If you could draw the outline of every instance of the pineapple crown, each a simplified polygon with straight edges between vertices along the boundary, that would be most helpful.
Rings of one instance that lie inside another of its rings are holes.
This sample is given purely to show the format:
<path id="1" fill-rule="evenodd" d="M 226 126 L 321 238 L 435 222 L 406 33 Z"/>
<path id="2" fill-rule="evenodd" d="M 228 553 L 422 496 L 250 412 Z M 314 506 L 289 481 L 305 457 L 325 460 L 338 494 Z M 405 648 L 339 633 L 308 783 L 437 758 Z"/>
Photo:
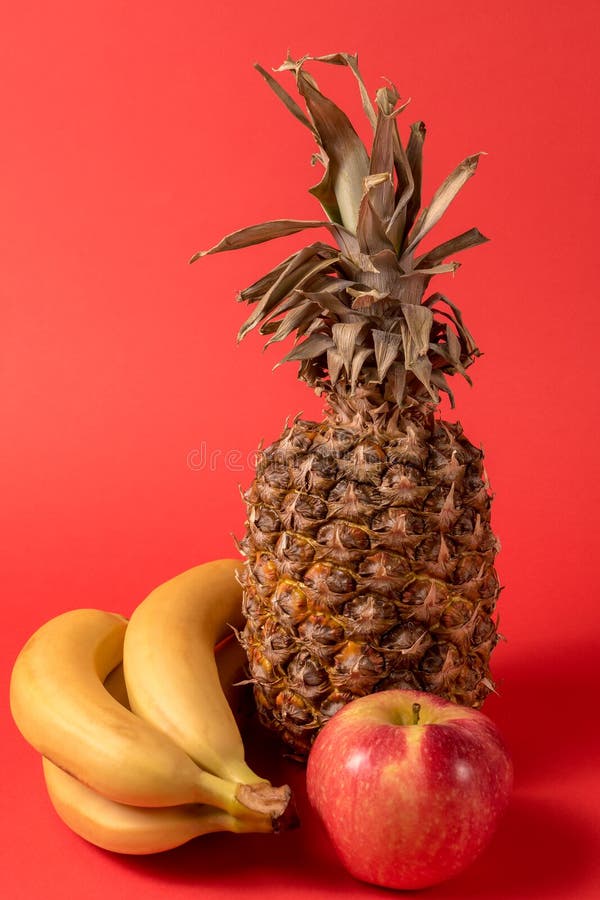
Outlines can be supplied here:
<path id="1" fill-rule="evenodd" d="M 298 250 L 236 297 L 254 308 L 240 329 L 238 341 L 258 326 L 261 334 L 270 335 L 267 346 L 295 334 L 294 348 L 279 362 L 299 361 L 299 377 L 320 393 L 349 398 L 370 392 L 399 408 L 438 404 L 442 390 L 455 402 L 446 376 L 459 373 L 471 384 L 466 369 L 480 353 L 456 305 L 439 291 L 424 298 L 430 281 L 435 274 L 454 272 L 460 264 L 445 261 L 451 255 L 488 240 L 474 227 L 420 255 L 416 250 L 478 166 L 479 153 L 465 158 L 437 189 L 429 205 L 421 208 L 422 153 L 426 127 L 422 121 L 412 124 L 406 148 L 400 140 L 396 117 L 407 107 L 391 82 L 376 92 L 374 107 L 359 71 L 357 55 L 338 53 L 319 57 L 288 58 L 275 72 L 291 71 L 306 105 L 307 115 L 272 75 L 256 63 L 255 67 L 293 115 L 312 133 L 319 149 L 311 161 L 323 164 L 324 176 L 310 191 L 319 201 L 328 219 L 322 221 L 281 219 L 241 228 L 209 249 L 195 253 L 189 262 L 221 251 L 238 249 L 314 228 L 327 228 L 337 246 L 318 241 Z M 370 155 L 346 114 L 322 93 L 304 65 L 310 61 L 348 67 L 358 82 L 362 105 L 374 132 Z"/>

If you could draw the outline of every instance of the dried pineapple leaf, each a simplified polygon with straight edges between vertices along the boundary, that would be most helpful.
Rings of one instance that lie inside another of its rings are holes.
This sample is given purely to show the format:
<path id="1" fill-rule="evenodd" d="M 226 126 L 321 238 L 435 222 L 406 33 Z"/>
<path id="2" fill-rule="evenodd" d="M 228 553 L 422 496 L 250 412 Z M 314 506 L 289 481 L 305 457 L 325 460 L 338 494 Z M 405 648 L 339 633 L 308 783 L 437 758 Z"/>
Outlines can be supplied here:
<path id="1" fill-rule="evenodd" d="M 261 74 L 268 84 L 292 114 L 305 126 L 309 129 L 315 138 L 317 137 L 315 129 L 300 107 L 275 78 L 259 64 L 255 62 L 254 68 Z"/>
<path id="2" fill-rule="evenodd" d="M 400 107 L 396 109 L 396 105 L 400 98 L 400 95 L 395 85 L 387 79 L 389 83 L 376 91 L 376 99 L 378 110 L 386 116 L 394 116 L 404 110 L 410 101 L 408 100 Z"/>
<path id="3" fill-rule="evenodd" d="M 334 348 L 329 348 L 327 351 L 327 366 L 331 383 L 333 384 L 337 383 L 344 364 L 343 359 L 339 352 Z"/>
<path id="4" fill-rule="evenodd" d="M 379 328 L 380 330 L 397 332 L 399 329 L 401 320 L 397 317 L 397 309 L 398 305 L 397 301 L 392 301 L 392 304 L 380 301 L 356 311 L 371 321 L 371 326 Z"/>
<path id="5" fill-rule="evenodd" d="M 406 211 L 406 220 L 405 229 L 410 230 L 420 209 L 421 201 L 422 171 L 422 156 L 424 140 L 426 135 L 426 130 L 424 122 L 419 121 L 411 125 L 411 132 L 406 151 L 408 162 L 413 176 L 414 188 L 411 196 L 408 201 Z"/>
<path id="6" fill-rule="evenodd" d="M 259 329 L 260 335 L 269 335 L 274 333 L 277 329 L 279 325 L 279 321 L 263 322 Z"/>
<path id="7" fill-rule="evenodd" d="M 413 175 L 406 153 L 399 136 L 395 117 L 393 123 L 393 139 L 394 165 L 397 179 L 397 183 L 394 201 L 396 206 L 387 226 L 387 234 L 396 251 L 400 251 L 406 230 L 407 214 L 407 206 L 414 191 L 414 182 Z"/>
<path id="8" fill-rule="evenodd" d="M 353 356 L 351 367 L 351 389 L 354 391 L 365 362 L 373 353 L 373 348 L 363 347 L 358 349 Z"/>
<path id="9" fill-rule="evenodd" d="M 279 324 L 279 317 L 288 312 L 299 307 L 307 299 L 315 301 L 314 298 L 322 294 L 316 290 L 317 275 L 310 281 L 315 283 L 315 292 L 308 294 L 302 289 L 296 289 L 290 293 L 286 299 L 279 303 L 275 309 L 264 315 L 262 324 L 259 330 L 261 334 L 273 333 L 277 328 Z M 324 290 L 322 292 L 323 296 L 333 296 Z"/>
<path id="10" fill-rule="evenodd" d="M 281 321 L 277 330 L 270 339 L 266 342 L 265 347 L 273 343 L 281 341 L 288 337 L 294 330 L 301 329 L 302 325 L 306 325 L 313 320 L 318 309 L 318 305 L 311 302 L 306 302 L 288 312 Z"/>
<path id="11" fill-rule="evenodd" d="M 335 294 L 341 293 L 355 286 L 356 282 L 352 280 L 344 278 L 338 275 L 333 276 L 327 274 L 320 277 L 322 283 L 316 288 L 312 288 L 313 291 L 317 291 Z"/>
<path id="12" fill-rule="evenodd" d="M 334 345 L 330 336 L 321 334 L 315 334 L 307 338 L 299 345 L 292 350 L 275 365 L 274 369 L 278 367 L 285 362 L 290 361 L 296 361 L 313 359 L 321 355 Z"/>
<path id="13" fill-rule="evenodd" d="M 424 209 L 416 221 L 408 236 L 408 243 L 402 255 L 401 262 L 437 223 L 463 186 L 475 172 L 481 152 L 464 159 L 459 165 L 445 180 L 435 193 L 432 199 L 430 206 Z"/>
<path id="14" fill-rule="evenodd" d="M 468 355 L 480 355 L 476 342 L 464 323 L 460 309 L 450 299 L 440 292 L 436 292 L 424 301 L 424 305 L 439 315 L 442 315 L 451 319 L 456 326 L 459 333 L 464 340 Z M 442 302 L 446 304 L 452 312 L 452 316 L 434 306 L 438 302 Z"/>
<path id="15" fill-rule="evenodd" d="M 305 298 L 318 304 L 323 311 L 336 316 L 344 321 L 353 321 L 353 310 L 347 306 L 340 298 L 330 291 L 312 292 L 307 292 L 303 291 L 302 294 Z"/>
<path id="16" fill-rule="evenodd" d="M 254 303 L 261 299 L 268 290 L 277 280 L 285 269 L 297 256 L 300 251 L 296 251 L 281 262 L 271 271 L 246 288 L 238 292 L 236 299 L 239 302 L 243 302 Z M 318 242 L 310 245 L 317 252 L 322 251 L 325 257 L 336 253 L 335 249 L 324 243 Z"/>
<path id="17" fill-rule="evenodd" d="M 361 251 L 357 236 L 336 223 L 331 223 L 331 231 L 335 234 L 336 240 L 341 251 L 346 257 L 353 267 L 358 273 L 366 271 L 377 272 L 369 256 Z"/>
<path id="18" fill-rule="evenodd" d="M 288 236 L 307 229 L 322 227 L 330 228 L 331 223 L 327 222 L 308 220 L 297 220 L 281 219 L 245 227 L 225 236 L 221 241 L 210 249 L 196 252 L 189 260 L 190 264 L 205 256 L 220 252 L 240 249 L 266 242 L 276 238 Z"/>
<path id="19" fill-rule="evenodd" d="M 380 293 L 385 293 L 403 302 L 419 304 L 430 280 L 433 275 L 452 272 L 458 267 L 457 263 L 446 264 L 425 270 L 414 271 L 403 274 L 399 267 L 395 251 L 387 248 L 376 253 L 372 257 L 372 261 L 377 270 L 374 274 L 363 272 L 360 279 L 370 288 Z"/>
<path id="20" fill-rule="evenodd" d="M 238 334 L 238 341 L 242 340 L 257 324 L 294 290 L 309 284 L 314 275 L 330 268 L 335 260 L 335 257 L 322 259 L 315 263 L 314 258 L 317 253 L 314 247 L 309 246 L 298 252 L 290 263 L 254 309 L 251 315 L 242 326 Z"/>
<path id="21" fill-rule="evenodd" d="M 387 375 L 387 383 L 394 399 L 398 406 L 402 406 L 403 402 L 406 383 L 406 367 L 398 361 L 393 363 Z"/>
<path id="22" fill-rule="evenodd" d="M 324 360 L 321 358 L 317 360 L 310 359 L 302 361 L 299 367 L 297 377 L 300 381 L 304 381 L 315 390 L 318 397 L 323 391 L 322 383 L 326 373 Z"/>
<path id="23" fill-rule="evenodd" d="M 449 263 L 441 263 L 434 266 L 413 271 L 401 277 L 408 279 L 422 275 L 427 275 L 431 276 L 446 273 L 453 273 L 460 267 L 460 263 L 456 262 Z"/>
<path id="24" fill-rule="evenodd" d="M 472 382 L 462 363 L 460 356 L 460 343 L 454 334 L 455 339 L 459 345 L 459 354 L 457 359 L 454 355 L 454 352 L 450 350 L 448 345 L 436 343 L 430 345 L 430 352 L 435 355 L 439 356 L 443 363 L 441 368 L 445 368 L 452 373 L 457 372 L 462 375 L 471 386 Z"/>
<path id="25" fill-rule="evenodd" d="M 248 287 L 238 292 L 236 299 L 239 302 L 245 302 L 252 303 L 257 302 L 276 281 L 295 256 L 296 257 L 298 250 L 284 260 L 273 269 Z"/>
<path id="26" fill-rule="evenodd" d="M 335 65 L 343 65 L 348 66 L 356 78 L 358 82 L 363 108 L 374 129 L 376 122 L 376 115 L 373 107 L 366 87 L 361 76 L 358 65 L 358 55 L 339 52 L 317 57 L 309 56 L 302 57 L 302 62 L 311 61 L 327 63 Z M 296 64 L 288 59 L 280 68 L 280 70 L 294 68 Z M 288 65 L 291 61 L 292 65 Z"/>
<path id="27" fill-rule="evenodd" d="M 473 228 L 441 244 L 416 260 L 414 265 L 415 269 L 429 268 L 437 265 L 450 255 L 487 242 L 489 239 L 485 236 L 476 228 Z"/>
<path id="28" fill-rule="evenodd" d="M 360 335 L 365 327 L 365 322 L 354 322 L 350 323 L 337 323 L 333 325 L 332 330 L 333 341 L 343 360 L 345 371 L 349 378 L 351 374 L 351 362 L 358 345 Z"/>
<path id="29" fill-rule="evenodd" d="M 277 71 L 287 69 L 294 72 L 299 92 L 305 99 L 310 116 L 318 136 L 318 142 L 322 149 L 320 159 L 325 167 L 323 179 L 309 191 L 318 199 L 330 219 L 348 228 L 351 232 L 355 232 L 362 191 L 362 183 L 369 170 L 369 161 L 366 149 L 347 116 L 340 108 L 320 92 L 313 78 L 302 69 L 306 58 L 295 61 L 289 58 Z"/>
<path id="30" fill-rule="evenodd" d="M 435 390 L 431 385 L 432 369 L 432 365 L 429 358 L 420 356 L 413 360 L 407 367 L 426 388 L 429 394 L 436 403 L 439 401 L 439 396 Z"/>
<path id="31" fill-rule="evenodd" d="M 303 333 L 307 336 L 317 333 L 320 334 L 329 334 L 329 323 L 319 315 L 317 315 L 308 326 L 303 325 L 301 329 L 298 332 L 298 336 L 302 336 Z"/>
<path id="32" fill-rule="evenodd" d="M 450 358 L 455 366 L 461 366 L 461 347 L 459 339 L 453 330 L 447 324 L 446 329 L 446 339 L 447 347 Z"/>
<path id="33" fill-rule="evenodd" d="M 390 296 L 389 292 L 380 292 L 374 289 L 366 290 L 349 287 L 346 292 L 351 296 L 355 298 L 352 302 L 352 309 L 359 310 L 366 310 L 386 299 Z"/>
<path id="34" fill-rule="evenodd" d="M 391 172 L 383 171 L 379 172 L 371 173 L 364 178 L 363 183 L 364 187 L 363 191 L 363 195 L 366 195 L 379 185 L 391 182 L 392 180 Z"/>
<path id="35" fill-rule="evenodd" d="M 328 263 L 332 263 L 332 258 L 327 255 L 315 244 L 303 248 L 292 256 L 285 267 L 260 300 L 242 329 L 245 333 L 246 327 L 252 327 L 292 292 L 298 282 L 302 280 L 313 268 L 315 256 L 321 262 L 324 256 Z"/>
<path id="36" fill-rule="evenodd" d="M 370 257 L 383 250 L 389 250 L 394 254 L 394 248 L 386 235 L 385 224 L 371 202 L 371 195 L 377 188 L 386 183 L 391 184 L 393 193 L 392 177 L 390 173 L 384 172 L 367 176 L 364 180 L 364 193 L 360 205 L 357 224 L 357 235 L 360 251 Z"/>
<path id="37" fill-rule="evenodd" d="M 423 295 L 431 279 L 434 275 L 446 273 L 452 273 L 459 267 L 459 263 L 452 263 L 438 266 L 423 270 L 416 270 L 400 277 L 401 289 L 400 297 L 403 302 L 417 305 L 421 303 Z"/>
<path id="38" fill-rule="evenodd" d="M 378 173 L 386 173 L 389 177 L 374 187 L 371 193 L 371 201 L 374 211 L 386 227 L 393 215 L 395 203 L 395 192 L 393 180 L 394 166 L 394 133 L 396 129 L 395 115 L 399 110 L 395 113 L 387 114 L 383 111 L 380 90 L 376 94 L 379 110 L 371 154 L 370 175 Z M 389 91 L 385 87 L 382 91 Z"/>
<path id="39" fill-rule="evenodd" d="M 293 290 L 283 301 L 279 303 L 275 309 L 264 315 L 259 331 L 262 334 L 272 333 L 277 330 L 280 322 L 279 317 L 292 310 L 297 308 L 305 301 L 301 290 Z"/>
<path id="40" fill-rule="evenodd" d="M 455 408 L 455 399 L 454 394 L 449 385 L 444 373 L 440 370 L 433 369 L 431 372 L 430 377 L 432 383 L 436 388 L 445 392 L 449 397 L 451 408 Z"/>
<path id="41" fill-rule="evenodd" d="M 398 266 L 396 252 L 392 249 L 386 248 L 373 255 L 371 259 L 376 272 L 361 272 L 361 281 L 369 288 L 380 293 L 386 293 L 398 297 L 403 290 L 402 273 Z"/>
<path id="42" fill-rule="evenodd" d="M 372 333 L 373 338 L 378 378 L 379 382 L 383 381 L 392 363 L 396 361 L 402 344 L 402 338 L 400 334 L 374 329 Z"/>
<path id="43" fill-rule="evenodd" d="M 462 359 L 466 360 L 480 355 L 480 353 L 467 329 L 462 327 L 457 321 L 454 315 L 436 307 L 432 309 L 436 317 L 442 317 L 448 319 L 457 330 L 463 351 Z"/>
<path id="44" fill-rule="evenodd" d="M 401 303 L 402 312 L 407 323 L 409 335 L 411 339 L 411 352 L 407 353 L 405 347 L 405 357 L 407 364 L 418 357 L 424 357 L 427 353 L 429 346 L 431 329 L 433 324 L 433 316 L 431 310 L 425 306 Z"/>

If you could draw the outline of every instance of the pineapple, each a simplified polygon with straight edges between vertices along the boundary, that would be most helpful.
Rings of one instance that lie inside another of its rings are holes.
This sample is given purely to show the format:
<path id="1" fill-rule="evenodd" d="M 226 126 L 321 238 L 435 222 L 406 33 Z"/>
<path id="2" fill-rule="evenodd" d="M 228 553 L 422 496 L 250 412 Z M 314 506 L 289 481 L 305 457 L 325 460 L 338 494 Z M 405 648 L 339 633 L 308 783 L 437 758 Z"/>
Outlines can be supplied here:
<path id="1" fill-rule="evenodd" d="M 243 569 L 245 628 L 240 637 L 246 652 L 261 722 L 278 732 L 297 758 L 304 758 L 320 728 L 342 705 L 363 694 L 395 687 L 430 691 L 464 705 L 480 707 L 493 685 L 488 661 L 499 636 L 493 616 L 500 588 L 493 562 L 499 545 L 490 527 L 491 496 L 481 450 L 468 441 L 460 425 L 439 416 L 440 391 L 455 403 L 447 377 L 458 373 L 470 382 L 466 369 L 480 353 L 457 306 L 441 292 L 427 293 L 432 276 L 456 271 L 458 264 L 447 257 L 487 240 L 475 227 L 421 254 L 417 249 L 477 167 L 479 153 L 464 160 L 436 191 L 429 205 L 421 208 L 421 182 L 424 123 L 413 123 L 406 147 L 399 138 L 397 115 L 405 108 L 393 83 L 378 89 L 374 106 L 362 80 L 356 55 L 338 53 L 322 57 L 288 58 L 278 70 L 293 73 L 306 113 L 271 74 L 257 65 L 258 70 L 291 112 L 313 134 L 325 174 L 311 191 L 327 214 L 324 221 L 279 220 L 243 228 L 190 260 L 318 227 L 328 229 L 333 243 L 316 241 L 291 255 L 237 297 L 254 306 L 238 337 L 257 327 L 273 344 L 295 334 L 293 349 L 281 360 L 299 362 L 299 377 L 325 399 L 323 422 L 294 419 L 277 441 L 259 452 L 255 478 L 245 495 L 247 510 L 246 532 L 240 546 L 246 559 Z M 370 155 L 345 113 L 321 92 L 306 68 L 307 61 L 347 66 L 355 77 L 373 134 Z"/>

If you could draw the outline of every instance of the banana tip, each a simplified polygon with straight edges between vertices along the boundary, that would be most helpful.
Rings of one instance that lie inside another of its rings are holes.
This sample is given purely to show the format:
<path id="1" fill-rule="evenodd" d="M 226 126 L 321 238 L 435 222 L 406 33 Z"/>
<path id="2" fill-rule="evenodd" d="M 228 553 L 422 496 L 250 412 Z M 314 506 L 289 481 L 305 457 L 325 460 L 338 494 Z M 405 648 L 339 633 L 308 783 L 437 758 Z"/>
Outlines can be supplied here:
<path id="1" fill-rule="evenodd" d="M 289 802 L 283 813 L 278 817 L 272 819 L 273 829 L 274 833 L 278 833 L 296 829 L 300 827 L 301 822 L 292 797 Z"/>

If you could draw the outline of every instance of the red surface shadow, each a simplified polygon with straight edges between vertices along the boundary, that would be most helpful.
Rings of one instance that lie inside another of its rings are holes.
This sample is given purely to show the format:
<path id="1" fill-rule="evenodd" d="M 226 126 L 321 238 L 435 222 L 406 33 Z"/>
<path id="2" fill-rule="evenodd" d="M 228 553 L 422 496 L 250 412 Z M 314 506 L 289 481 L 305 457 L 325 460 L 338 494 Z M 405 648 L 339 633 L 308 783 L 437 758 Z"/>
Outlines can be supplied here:
<path id="1" fill-rule="evenodd" d="M 112 857 L 113 862 L 167 883 L 199 883 L 233 889 L 244 882 L 258 891 L 261 886 L 287 885 L 300 896 L 319 887 L 326 897 L 337 893 L 355 896 L 368 895 L 380 889 L 354 881 L 341 867 L 322 827 L 308 807 L 303 784 L 303 771 L 290 768 L 290 774 L 302 820 L 302 827 L 298 830 L 272 838 L 268 836 L 247 836 L 234 847 L 228 835 L 208 836 L 165 854 L 146 858 Z M 467 897 L 479 897 L 491 900 L 517 900 L 524 898 L 576 897 L 578 885 L 588 883 L 597 857 L 597 844 L 588 821 L 560 807 L 554 801 L 516 794 L 490 846 L 477 862 L 455 879 L 425 892 L 429 897 L 450 900 Z"/>
<path id="2" fill-rule="evenodd" d="M 525 898 L 578 897 L 578 885 L 588 884 L 592 871 L 597 868 L 598 845 L 588 821 L 550 800 L 516 794 L 490 845 L 481 857 L 465 872 L 453 880 L 428 891 L 428 897 L 449 900 L 475 896 L 498 900 L 518 900 Z"/>
<path id="3" fill-rule="evenodd" d="M 595 694 L 600 686 L 599 675 L 600 646 L 592 644 L 541 649 L 524 646 L 511 648 L 512 642 L 503 652 L 502 668 L 499 673 L 499 696 L 489 697 L 484 711 L 498 723 L 509 745 L 515 766 L 517 788 L 543 788 L 546 784 L 551 795 L 557 780 L 575 777 L 579 780 L 598 776 L 598 762 L 600 758 L 600 723 L 597 715 Z"/>

